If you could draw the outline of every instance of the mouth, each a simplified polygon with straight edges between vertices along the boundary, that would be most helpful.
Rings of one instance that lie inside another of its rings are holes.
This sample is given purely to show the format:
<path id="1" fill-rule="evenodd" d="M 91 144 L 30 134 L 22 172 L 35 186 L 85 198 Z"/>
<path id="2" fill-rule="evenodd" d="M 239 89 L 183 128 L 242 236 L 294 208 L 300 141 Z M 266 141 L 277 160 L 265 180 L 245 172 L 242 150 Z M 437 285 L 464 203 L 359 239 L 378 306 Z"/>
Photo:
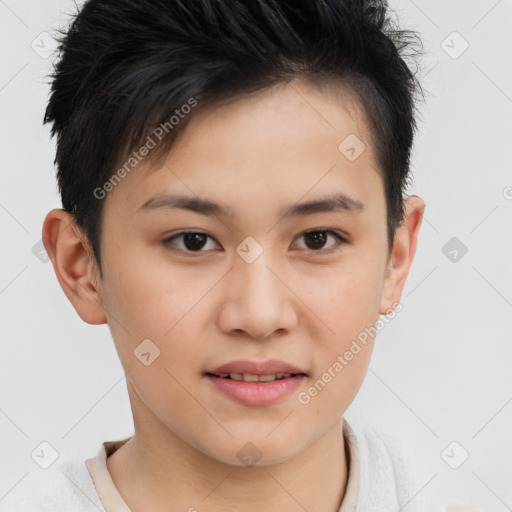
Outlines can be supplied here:
<path id="1" fill-rule="evenodd" d="M 246 360 L 238 360 L 227 363 L 203 373 L 204 376 L 211 385 L 213 390 L 230 399 L 248 406 L 261 406 L 279 403 L 305 382 L 307 375 L 302 368 L 277 359 L 269 359 L 264 361 Z"/>
<path id="2" fill-rule="evenodd" d="M 216 368 L 207 370 L 205 374 L 221 378 L 247 382 L 268 382 L 299 375 L 306 375 L 303 369 L 299 367 L 277 359 L 269 359 L 264 361 L 246 360 L 237 360 L 226 363 Z"/>
<path id="3" fill-rule="evenodd" d="M 247 406 L 265 406 L 280 403 L 303 384 L 308 376 L 302 369 L 279 360 L 269 360 L 262 362 L 258 362 L 246 360 L 238 360 L 223 365 L 213 370 L 203 372 L 204 376 L 210 384 L 215 393 Z"/>
<path id="4" fill-rule="evenodd" d="M 264 383 L 277 381 L 291 378 L 299 376 L 306 376 L 306 373 L 285 373 L 281 372 L 268 374 L 260 374 L 238 373 L 224 373 L 218 374 L 206 372 L 206 376 L 215 377 L 223 379 L 249 383 L 250 382 L 255 382 Z"/>

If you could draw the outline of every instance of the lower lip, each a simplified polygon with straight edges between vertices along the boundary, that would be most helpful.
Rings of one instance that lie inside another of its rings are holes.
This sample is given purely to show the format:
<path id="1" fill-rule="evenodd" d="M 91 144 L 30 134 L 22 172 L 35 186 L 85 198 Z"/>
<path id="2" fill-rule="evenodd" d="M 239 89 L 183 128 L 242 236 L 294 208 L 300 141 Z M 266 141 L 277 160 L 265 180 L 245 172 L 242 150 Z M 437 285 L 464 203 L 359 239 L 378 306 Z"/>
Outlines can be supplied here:
<path id="1" fill-rule="evenodd" d="M 276 402 L 299 387 L 306 377 L 305 375 L 298 375 L 282 379 L 269 382 L 248 382 L 222 378 L 211 375 L 205 375 L 211 383 L 212 382 L 217 389 L 226 395 L 246 405 L 268 405 Z"/>

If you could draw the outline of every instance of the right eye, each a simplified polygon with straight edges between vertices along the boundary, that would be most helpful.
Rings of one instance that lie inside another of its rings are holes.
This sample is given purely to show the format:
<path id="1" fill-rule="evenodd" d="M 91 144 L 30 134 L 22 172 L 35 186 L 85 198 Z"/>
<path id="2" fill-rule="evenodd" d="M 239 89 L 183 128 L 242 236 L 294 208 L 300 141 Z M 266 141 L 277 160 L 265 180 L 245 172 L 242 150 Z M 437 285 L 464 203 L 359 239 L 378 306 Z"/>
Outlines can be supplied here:
<path id="1" fill-rule="evenodd" d="M 203 232 L 195 231 L 183 231 L 166 238 L 163 242 L 164 246 L 175 252 L 195 253 L 208 252 L 201 249 L 207 244 L 207 240 L 211 239 L 213 242 L 213 238 Z M 175 240 L 178 240 L 182 243 L 175 243 Z M 178 246 L 178 249 L 171 247 L 173 246 Z"/>

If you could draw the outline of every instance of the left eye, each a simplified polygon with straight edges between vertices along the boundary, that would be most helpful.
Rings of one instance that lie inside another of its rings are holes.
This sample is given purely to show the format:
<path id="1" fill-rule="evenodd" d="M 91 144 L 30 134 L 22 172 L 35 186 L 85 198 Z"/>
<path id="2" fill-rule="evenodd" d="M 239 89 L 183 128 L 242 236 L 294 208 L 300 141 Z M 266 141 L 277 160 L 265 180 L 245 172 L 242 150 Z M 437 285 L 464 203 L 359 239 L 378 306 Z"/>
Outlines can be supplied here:
<path id="1" fill-rule="evenodd" d="M 311 245 L 305 249 L 311 249 L 314 251 L 319 252 L 319 250 L 325 250 L 324 246 L 329 236 L 336 239 L 338 243 L 331 244 L 326 252 L 328 252 L 333 245 L 338 245 L 341 243 L 345 242 L 345 240 L 342 236 L 335 232 L 331 230 L 316 230 L 314 231 L 310 231 L 302 234 L 297 238 L 303 238 Z"/>
<path id="2" fill-rule="evenodd" d="M 335 246 L 346 241 L 341 235 L 331 230 L 313 230 L 301 234 L 298 239 L 303 238 L 306 242 L 306 247 L 301 248 L 309 249 L 315 252 L 329 252 L 333 246 Z M 203 252 L 208 239 L 214 242 L 214 245 L 217 245 L 213 238 L 203 232 L 189 232 L 185 231 L 176 234 L 164 241 L 164 245 L 168 246 L 173 245 L 178 246 L 178 250 L 194 253 Z M 324 247 L 330 237 L 336 240 L 333 244 L 329 245 L 327 251 Z M 174 240 L 182 240 L 181 248 Z"/>

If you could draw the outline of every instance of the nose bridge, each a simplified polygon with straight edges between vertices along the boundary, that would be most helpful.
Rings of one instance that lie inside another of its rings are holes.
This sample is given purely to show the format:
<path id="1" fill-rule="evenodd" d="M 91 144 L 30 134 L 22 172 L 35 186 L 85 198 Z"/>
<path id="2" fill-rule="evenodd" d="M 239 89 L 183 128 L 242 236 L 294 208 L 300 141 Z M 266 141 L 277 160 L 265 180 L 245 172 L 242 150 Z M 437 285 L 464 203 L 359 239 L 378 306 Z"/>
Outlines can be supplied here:
<path id="1" fill-rule="evenodd" d="M 244 260 L 237 262 L 235 271 L 237 275 L 237 280 L 240 284 L 240 293 L 239 298 L 244 301 L 255 302 L 262 300 L 268 304 L 268 301 L 275 299 L 275 295 L 281 293 L 278 289 L 278 281 L 275 275 L 271 271 L 272 263 L 268 254 L 264 252 L 254 261 L 249 263 Z"/>

